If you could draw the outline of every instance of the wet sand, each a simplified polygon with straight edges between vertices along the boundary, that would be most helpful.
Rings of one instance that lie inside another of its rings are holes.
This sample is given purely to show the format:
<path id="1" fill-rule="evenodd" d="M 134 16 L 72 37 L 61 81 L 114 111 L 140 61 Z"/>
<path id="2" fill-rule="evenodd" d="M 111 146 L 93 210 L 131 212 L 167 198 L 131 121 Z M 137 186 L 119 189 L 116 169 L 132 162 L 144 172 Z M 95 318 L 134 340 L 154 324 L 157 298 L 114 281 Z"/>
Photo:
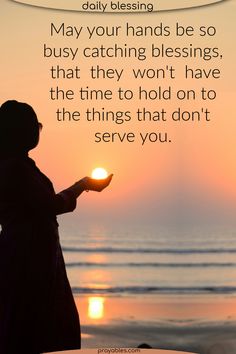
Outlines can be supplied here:
<path id="1" fill-rule="evenodd" d="M 178 297 L 172 296 L 161 296 L 137 298 L 133 297 L 100 297 L 100 301 L 102 305 L 100 309 L 95 306 L 93 311 L 93 300 L 90 299 L 94 297 L 96 306 L 97 296 L 87 297 L 89 296 L 76 298 L 76 302 L 79 309 L 82 326 L 82 349 L 93 348 L 135 348 L 141 343 L 147 343 L 154 348 L 170 350 L 175 350 L 192 352 L 204 354 L 236 354 L 236 298 L 231 297 L 201 296 L 184 296 Z"/>

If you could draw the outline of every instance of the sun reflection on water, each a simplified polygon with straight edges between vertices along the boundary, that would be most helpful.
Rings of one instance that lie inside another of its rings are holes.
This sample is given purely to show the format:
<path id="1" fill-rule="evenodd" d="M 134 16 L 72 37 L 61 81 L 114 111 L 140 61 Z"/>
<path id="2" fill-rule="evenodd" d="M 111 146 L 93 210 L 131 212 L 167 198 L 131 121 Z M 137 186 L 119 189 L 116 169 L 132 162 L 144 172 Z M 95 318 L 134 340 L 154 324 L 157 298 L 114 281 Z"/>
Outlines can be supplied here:
<path id="1" fill-rule="evenodd" d="M 102 297 L 89 297 L 88 300 L 88 317 L 91 319 L 102 319 L 104 316 L 104 300 L 106 300 Z"/>

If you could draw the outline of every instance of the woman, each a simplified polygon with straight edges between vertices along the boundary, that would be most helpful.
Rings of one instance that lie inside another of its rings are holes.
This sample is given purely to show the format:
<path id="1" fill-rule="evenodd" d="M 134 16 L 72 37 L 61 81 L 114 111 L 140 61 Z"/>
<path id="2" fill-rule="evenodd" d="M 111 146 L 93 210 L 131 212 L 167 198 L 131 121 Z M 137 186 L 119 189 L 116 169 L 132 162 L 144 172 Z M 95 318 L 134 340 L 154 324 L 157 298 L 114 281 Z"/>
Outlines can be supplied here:
<path id="1" fill-rule="evenodd" d="M 105 179 L 97 181 L 87 176 L 59 194 L 55 194 L 52 183 L 37 167 L 32 159 L 28 158 L 28 152 L 37 146 L 39 139 L 39 132 L 42 127 L 32 107 L 26 104 L 15 101 L 7 101 L 0 108 L 0 222 L 2 229 L 0 236 L 0 354 L 33 354 L 60 350 L 81 348 L 79 318 L 66 273 L 64 261 L 59 241 L 56 215 L 72 211 L 76 208 L 76 199 L 83 191 L 88 190 L 100 191 L 109 185 L 112 175 Z"/>

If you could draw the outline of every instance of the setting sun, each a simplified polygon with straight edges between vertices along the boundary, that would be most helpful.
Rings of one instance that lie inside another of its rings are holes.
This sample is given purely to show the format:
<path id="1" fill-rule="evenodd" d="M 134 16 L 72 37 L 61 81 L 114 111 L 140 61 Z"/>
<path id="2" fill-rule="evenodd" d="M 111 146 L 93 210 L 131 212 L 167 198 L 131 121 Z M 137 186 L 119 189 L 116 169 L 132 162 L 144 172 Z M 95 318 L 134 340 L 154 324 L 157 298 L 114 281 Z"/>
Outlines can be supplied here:
<path id="1" fill-rule="evenodd" d="M 92 178 L 97 179 L 105 179 L 108 175 L 107 171 L 103 168 L 95 168 L 92 172 Z"/>

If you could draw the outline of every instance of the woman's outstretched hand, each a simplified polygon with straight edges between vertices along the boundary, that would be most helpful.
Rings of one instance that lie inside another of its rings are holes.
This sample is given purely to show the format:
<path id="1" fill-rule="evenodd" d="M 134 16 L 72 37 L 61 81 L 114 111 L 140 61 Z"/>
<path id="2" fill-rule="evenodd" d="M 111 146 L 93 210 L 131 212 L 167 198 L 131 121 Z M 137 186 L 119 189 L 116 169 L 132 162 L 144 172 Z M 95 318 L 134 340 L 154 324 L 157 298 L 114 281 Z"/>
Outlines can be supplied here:
<path id="1" fill-rule="evenodd" d="M 114 174 L 110 174 L 107 178 L 101 179 L 94 179 L 90 177 L 85 177 L 81 180 L 82 184 L 83 182 L 84 188 L 86 191 L 92 190 L 90 191 L 95 191 L 100 192 L 107 187 L 110 183 L 112 179 L 113 175 Z"/>
<path id="2" fill-rule="evenodd" d="M 108 178 L 100 179 L 94 179 L 90 177 L 85 177 L 79 181 L 75 183 L 69 188 L 68 189 L 72 191 L 76 197 L 76 198 L 84 191 L 95 191 L 100 192 L 108 186 L 112 180 L 113 174 L 112 174 L 107 177 Z"/>

